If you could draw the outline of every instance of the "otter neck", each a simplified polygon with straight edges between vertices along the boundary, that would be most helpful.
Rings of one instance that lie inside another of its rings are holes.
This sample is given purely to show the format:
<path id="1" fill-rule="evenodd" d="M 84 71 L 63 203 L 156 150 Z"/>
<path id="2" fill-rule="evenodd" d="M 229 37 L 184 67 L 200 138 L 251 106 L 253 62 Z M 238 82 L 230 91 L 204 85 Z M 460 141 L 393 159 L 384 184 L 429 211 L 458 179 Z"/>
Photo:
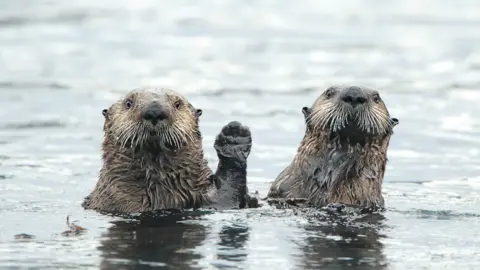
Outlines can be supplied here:
<path id="1" fill-rule="evenodd" d="M 306 171 L 308 175 L 304 178 L 308 183 L 304 183 L 311 187 L 313 192 L 309 193 L 309 201 L 315 205 L 320 206 L 324 206 L 329 203 L 341 203 L 349 205 L 365 207 L 383 206 L 383 198 L 381 194 L 381 189 L 386 164 L 387 160 L 386 155 L 386 150 L 388 146 L 389 137 L 387 136 L 378 139 L 368 138 L 368 140 L 346 140 L 345 137 L 334 136 L 325 132 L 321 134 L 310 133 L 306 135 L 300 147 L 303 153 L 296 156 L 306 159 L 302 163 L 309 167 Z M 329 138 L 322 141 L 318 138 Z"/>

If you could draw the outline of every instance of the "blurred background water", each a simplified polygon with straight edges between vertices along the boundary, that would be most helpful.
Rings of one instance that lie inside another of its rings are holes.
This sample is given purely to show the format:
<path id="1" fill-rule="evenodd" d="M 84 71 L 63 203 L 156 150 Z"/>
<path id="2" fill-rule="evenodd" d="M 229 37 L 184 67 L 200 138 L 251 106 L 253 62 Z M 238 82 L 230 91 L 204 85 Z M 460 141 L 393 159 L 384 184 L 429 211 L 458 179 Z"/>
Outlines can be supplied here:
<path id="1" fill-rule="evenodd" d="M 480 135 L 480 92 L 480 2 L 471 0 L 449 1 L 327 1 L 247 0 L 163 1 L 105 0 L 101 1 L 17 0 L 0 2 L 0 269 L 7 269 L 300 269 L 457 269 L 478 269 L 480 265 Z M 378 89 L 394 117 L 401 119 L 392 138 L 383 193 L 389 210 L 380 216 L 348 226 L 332 222 L 323 222 L 267 207 L 244 211 L 224 211 L 186 220 L 173 216 L 159 222 L 141 223 L 102 215 L 81 209 L 81 202 L 94 186 L 101 163 L 100 149 L 103 119 L 101 111 L 132 88 L 149 85 L 170 87 L 184 94 L 204 112 L 201 123 L 206 154 L 213 169 L 217 164 L 212 142 L 219 129 L 230 120 L 238 120 L 251 127 L 254 142 L 249 161 L 249 188 L 265 196 L 276 175 L 291 161 L 304 131 L 302 107 L 310 104 L 330 84 L 358 84 Z M 85 234 L 70 236 L 62 235 L 67 214 L 88 230 Z M 14 239 L 20 233 L 35 235 L 33 239 Z"/>

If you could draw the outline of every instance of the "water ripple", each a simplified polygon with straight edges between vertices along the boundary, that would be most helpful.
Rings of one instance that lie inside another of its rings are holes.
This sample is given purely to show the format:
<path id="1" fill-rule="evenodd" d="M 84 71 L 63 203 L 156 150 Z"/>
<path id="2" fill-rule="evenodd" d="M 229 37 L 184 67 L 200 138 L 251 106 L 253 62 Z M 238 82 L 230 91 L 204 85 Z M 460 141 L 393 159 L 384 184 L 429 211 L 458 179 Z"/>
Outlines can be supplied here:
<path id="1" fill-rule="evenodd" d="M 479 4 L 473 0 L 449 1 L 360 1 L 336 2 L 303 0 L 299 2 L 281 0 L 261 1 L 153 1 L 117 0 L 70 2 L 55 0 L 21 0 L 3 2 L 0 11 L 0 116 L 0 209 L 3 221 L 0 225 L 0 268 L 116 269 L 121 268 L 214 268 L 271 269 L 272 265 L 286 269 L 350 268 L 359 269 L 478 269 L 480 214 L 480 151 L 477 146 L 480 132 L 479 108 L 480 93 Z M 392 116 L 401 119 L 391 140 L 383 193 L 389 209 L 377 219 L 360 216 L 348 222 L 333 220 L 321 214 L 311 215 L 268 207 L 243 211 L 233 210 L 180 219 L 161 218 L 155 222 L 139 222 L 83 210 L 80 205 L 97 180 L 100 166 L 103 117 L 101 112 L 130 89 L 145 86 L 169 87 L 184 93 L 196 107 L 204 109 L 199 125 L 204 137 L 205 156 L 214 170 L 218 159 L 213 146 L 214 137 L 228 121 L 237 120 L 250 126 L 255 141 L 249 160 L 249 189 L 264 195 L 275 178 L 291 161 L 305 130 L 301 107 L 311 105 L 317 96 L 330 84 L 355 84 L 378 88 Z M 66 215 L 73 217 L 89 231 L 81 235 L 64 236 Z M 23 234 L 36 236 L 26 241 L 14 237 Z"/>

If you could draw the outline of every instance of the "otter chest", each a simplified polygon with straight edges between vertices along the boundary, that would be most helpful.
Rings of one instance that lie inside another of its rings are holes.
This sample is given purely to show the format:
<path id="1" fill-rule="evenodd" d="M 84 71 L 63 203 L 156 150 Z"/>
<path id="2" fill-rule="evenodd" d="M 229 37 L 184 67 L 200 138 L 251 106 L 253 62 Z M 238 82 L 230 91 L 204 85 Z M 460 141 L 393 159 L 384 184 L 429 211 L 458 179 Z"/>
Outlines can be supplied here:
<path id="1" fill-rule="evenodd" d="M 143 176 L 143 182 L 145 189 L 145 203 L 148 203 L 150 208 L 153 210 L 164 209 L 182 209 L 191 207 L 201 194 L 197 188 L 196 181 L 197 183 L 196 174 L 190 172 L 188 167 L 176 166 L 172 166 L 167 163 L 163 163 L 151 161 L 142 164 Z"/>

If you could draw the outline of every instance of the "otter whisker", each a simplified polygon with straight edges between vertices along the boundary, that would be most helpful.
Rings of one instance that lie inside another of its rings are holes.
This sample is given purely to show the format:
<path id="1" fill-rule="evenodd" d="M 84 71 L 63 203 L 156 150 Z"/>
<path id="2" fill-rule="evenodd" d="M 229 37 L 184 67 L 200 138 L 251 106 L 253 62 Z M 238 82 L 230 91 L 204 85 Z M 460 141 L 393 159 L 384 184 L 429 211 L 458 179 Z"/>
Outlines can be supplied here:
<path id="1" fill-rule="evenodd" d="M 183 130 L 184 135 L 187 139 L 187 143 L 192 142 L 196 141 L 195 140 L 195 137 L 193 133 L 191 132 L 187 132 L 187 130 L 191 130 L 191 128 L 187 129 L 188 128 L 183 128 L 180 130 Z"/>
<path id="2" fill-rule="evenodd" d="M 126 145 L 128 140 L 130 139 L 130 136 L 127 135 L 128 133 L 124 134 L 122 134 L 119 138 L 119 140 L 121 148 L 125 148 Z"/>
<path id="3" fill-rule="evenodd" d="M 371 109 L 369 105 L 361 110 L 356 114 L 355 113 L 355 118 L 361 130 L 368 132 L 366 133 L 375 132 L 374 129 L 374 128 L 371 124 L 371 119 L 369 111 Z"/>
<path id="4" fill-rule="evenodd" d="M 161 129 L 162 135 L 162 142 L 168 145 L 173 145 L 172 139 L 169 132 L 169 129 L 162 127 L 162 131 Z"/>
<path id="5" fill-rule="evenodd" d="M 380 133 L 380 128 L 383 134 L 384 133 L 388 130 L 387 129 L 388 121 L 382 121 L 379 119 L 388 119 L 388 115 L 383 112 L 377 108 L 373 108 L 373 113 L 375 121 L 378 127 Z"/>
<path id="6" fill-rule="evenodd" d="M 123 139 L 126 141 L 132 139 L 130 140 L 134 140 L 137 135 L 137 134 L 130 135 L 129 132 L 133 132 L 137 130 L 136 129 L 135 127 L 129 127 L 127 131 L 128 132 L 123 135 Z"/>
<path id="7" fill-rule="evenodd" d="M 183 142 L 187 144 L 188 144 L 194 140 L 193 136 L 190 132 L 189 134 L 184 127 L 181 127 L 182 132 L 179 134 L 182 139 Z"/>
<path id="8" fill-rule="evenodd" d="M 161 142 L 165 143 L 169 143 L 168 142 L 165 135 L 165 130 L 163 127 L 158 130 L 158 135 L 161 141 Z"/>
<path id="9" fill-rule="evenodd" d="M 156 134 L 155 133 L 156 137 L 156 141 L 155 141 L 157 146 L 162 146 L 165 142 L 164 136 L 161 131 L 162 130 L 158 130 Z"/>
<path id="10" fill-rule="evenodd" d="M 162 128 L 162 141 L 167 144 L 169 145 L 173 145 L 172 139 L 169 132 L 169 129 Z"/>
<path id="11" fill-rule="evenodd" d="M 197 129 L 197 127 L 192 127 L 188 122 L 180 121 L 176 123 L 175 128 L 175 133 L 180 143 L 185 143 L 187 144 L 196 140 L 195 139 L 193 132 L 187 132 L 190 130 Z"/>
<path id="12" fill-rule="evenodd" d="M 139 127 L 138 127 L 134 129 L 135 131 L 135 135 L 131 137 L 131 147 L 135 149 L 138 144 L 138 142 L 143 135 L 143 128 Z"/>
<path id="13" fill-rule="evenodd" d="M 330 104 L 327 104 L 323 110 L 319 111 L 320 110 L 315 110 L 307 119 L 307 123 L 314 126 L 318 126 L 320 124 L 320 129 L 325 129 L 334 114 L 335 109 L 332 109 L 334 106 Z"/>
<path id="14" fill-rule="evenodd" d="M 183 139 L 182 132 L 179 131 L 177 127 L 175 127 L 175 135 L 177 139 L 177 147 L 180 147 L 181 146 L 183 141 L 184 141 Z"/>
<path id="15" fill-rule="evenodd" d="M 336 115 L 332 115 L 328 120 L 326 123 L 328 123 L 329 127 L 330 130 L 334 130 L 335 125 L 336 121 Z"/>
<path id="16" fill-rule="evenodd" d="M 372 133 L 374 133 L 374 134 L 379 132 L 379 129 L 378 125 L 377 125 L 373 115 L 370 113 L 368 113 L 366 118 L 368 122 L 367 125 L 372 128 L 371 129 Z"/>
<path id="17" fill-rule="evenodd" d="M 172 127 L 170 132 L 174 139 L 176 149 L 177 148 L 179 148 L 181 144 L 178 132 L 176 129 L 176 127 Z"/>
<path id="18" fill-rule="evenodd" d="M 336 129 L 336 124 L 338 116 L 339 115 L 332 115 L 329 119 L 329 129 L 334 130 Z"/>
<path id="19" fill-rule="evenodd" d="M 171 129 L 168 133 L 168 135 L 170 139 L 171 143 L 175 148 L 179 146 L 178 145 L 177 139 L 174 133 L 173 134 Z"/>
<path id="20" fill-rule="evenodd" d="M 176 127 L 174 126 L 172 126 L 169 130 L 169 135 L 172 139 L 174 147 L 176 148 L 180 147 L 181 143 L 180 142 L 179 133 Z"/>
<path id="21" fill-rule="evenodd" d="M 177 148 L 179 144 L 178 141 L 178 139 L 175 132 L 173 130 L 174 128 L 172 127 L 169 131 L 169 133 L 168 133 L 171 139 L 172 143 L 175 148 Z"/>
<path id="22" fill-rule="evenodd" d="M 375 113 L 370 113 L 370 115 L 369 115 L 371 120 L 369 121 L 371 121 L 370 125 L 373 126 L 374 132 L 376 133 L 380 133 L 382 128 L 380 121 L 376 115 Z"/>
<path id="23" fill-rule="evenodd" d="M 118 136 L 118 140 L 122 148 L 124 148 L 129 138 L 129 135 L 133 133 L 130 132 L 133 127 L 133 124 L 128 124 L 124 129 L 119 132 Z M 122 120 L 123 122 L 123 119 Z"/>
<path id="24" fill-rule="evenodd" d="M 348 126 L 348 115 L 352 114 L 351 113 L 350 109 L 345 109 L 345 107 L 343 107 L 343 114 L 341 118 L 342 122 L 342 126 L 341 126 L 342 128 L 346 127 L 347 124 Z"/>
<path id="25" fill-rule="evenodd" d="M 134 142 L 137 135 L 137 129 L 134 123 L 131 123 L 127 125 L 119 135 L 122 149 L 123 147 L 124 149 L 129 141 L 130 141 L 131 147 L 134 146 Z"/>
<path id="26" fill-rule="evenodd" d="M 177 148 L 178 147 L 180 147 L 183 141 L 183 133 L 180 125 L 182 124 L 180 122 L 172 127 L 172 134 L 173 134 L 175 138 Z"/>
<path id="27" fill-rule="evenodd" d="M 146 125 L 142 125 L 142 130 L 141 134 L 142 134 L 140 139 L 138 140 L 137 145 L 138 146 L 146 141 L 148 136 L 149 136 L 148 132 L 145 126 Z"/>
<path id="28" fill-rule="evenodd" d="M 324 122 L 324 126 L 323 124 L 322 129 L 324 129 L 329 125 L 331 126 L 336 121 L 335 118 L 336 114 L 334 112 L 337 110 L 333 107 L 335 106 L 330 106 L 329 110 L 327 114 L 325 114 L 325 117 L 321 120 Z"/>
<path id="29" fill-rule="evenodd" d="M 344 128 L 348 123 L 348 118 L 349 110 L 348 110 L 344 107 L 338 107 L 335 109 L 339 112 L 336 114 L 335 113 L 335 118 L 333 131 L 335 132 L 339 130 Z"/>
<path id="30" fill-rule="evenodd" d="M 370 132 L 370 128 L 366 125 L 366 119 L 365 110 L 363 110 L 359 112 L 359 113 L 355 118 L 355 119 L 359 124 L 359 125 L 362 130 L 367 130 L 365 131 Z"/>
<path id="31" fill-rule="evenodd" d="M 324 109 L 320 110 L 315 110 L 312 114 L 312 116 L 308 119 L 308 123 L 312 125 L 321 129 L 326 129 L 328 125 L 331 126 L 334 121 L 334 118 L 333 120 L 335 110 L 333 105 L 331 104 L 326 104 Z"/>
<path id="32" fill-rule="evenodd" d="M 129 137 L 126 136 L 125 141 L 125 145 L 129 140 L 130 142 L 130 147 L 135 148 L 137 144 L 138 138 L 142 135 L 139 130 L 139 128 L 135 127 L 131 127 L 129 131 L 129 132 L 133 132 L 134 134 L 133 136 Z"/>
<path id="33" fill-rule="evenodd" d="M 146 127 L 144 126 L 146 125 L 142 125 L 141 128 L 141 136 L 139 136 L 139 138 L 136 143 L 136 147 L 137 147 L 144 143 L 150 135 Z"/>
<path id="34" fill-rule="evenodd" d="M 372 115 L 368 112 L 366 112 L 364 111 L 362 116 L 364 120 L 364 126 L 366 126 L 368 128 L 367 131 L 373 133 L 377 132 L 376 131 L 376 129 Z"/>
<path id="35" fill-rule="evenodd" d="M 374 133 L 374 127 L 372 127 L 371 122 L 369 118 L 369 115 L 368 110 L 370 109 L 370 105 L 368 109 L 363 110 L 360 116 L 362 119 L 362 129 L 367 131 L 369 133 Z"/>

